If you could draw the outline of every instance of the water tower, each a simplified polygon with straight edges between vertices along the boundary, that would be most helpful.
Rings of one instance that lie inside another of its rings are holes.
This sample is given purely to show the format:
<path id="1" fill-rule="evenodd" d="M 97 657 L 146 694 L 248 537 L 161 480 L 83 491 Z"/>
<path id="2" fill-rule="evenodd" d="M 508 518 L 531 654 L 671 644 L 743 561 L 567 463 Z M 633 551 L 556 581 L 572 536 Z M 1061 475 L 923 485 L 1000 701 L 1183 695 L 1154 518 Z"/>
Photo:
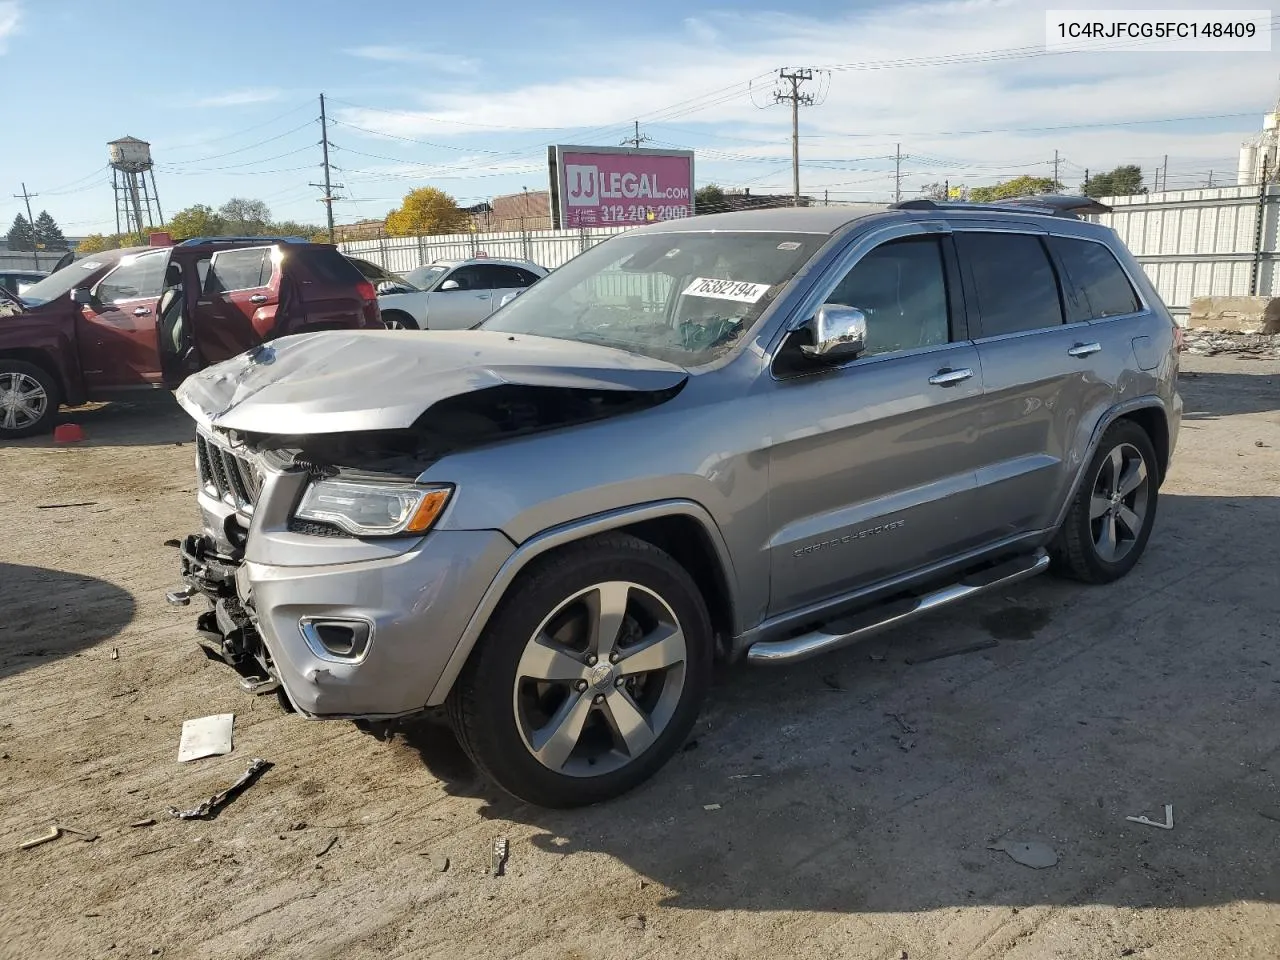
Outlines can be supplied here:
<path id="1" fill-rule="evenodd" d="M 109 165 L 112 170 L 112 180 L 115 199 L 117 233 L 143 232 L 149 228 L 162 226 L 163 218 L 157 193 L 149 142 L 129 136 L 109 142 Z M 150 173 L 150 191 L 146 182 Z"/>

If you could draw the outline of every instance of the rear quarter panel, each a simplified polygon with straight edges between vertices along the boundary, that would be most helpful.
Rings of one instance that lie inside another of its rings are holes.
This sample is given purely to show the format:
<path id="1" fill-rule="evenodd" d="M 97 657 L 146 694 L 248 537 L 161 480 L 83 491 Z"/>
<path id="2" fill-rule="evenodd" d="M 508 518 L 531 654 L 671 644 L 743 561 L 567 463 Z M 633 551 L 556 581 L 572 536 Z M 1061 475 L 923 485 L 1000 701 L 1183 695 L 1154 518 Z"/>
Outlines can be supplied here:
<path id="1" fill-rule="evenodd" d="M 57 376 L 63 391 L 62 403 L 72 405 L 82 403 L 87 399 L 77 358 L 76 340 L 76 313 L 68 296 L 19 315 L 0 319 L 0 356 L 16 357 L 36 362 Z"/>

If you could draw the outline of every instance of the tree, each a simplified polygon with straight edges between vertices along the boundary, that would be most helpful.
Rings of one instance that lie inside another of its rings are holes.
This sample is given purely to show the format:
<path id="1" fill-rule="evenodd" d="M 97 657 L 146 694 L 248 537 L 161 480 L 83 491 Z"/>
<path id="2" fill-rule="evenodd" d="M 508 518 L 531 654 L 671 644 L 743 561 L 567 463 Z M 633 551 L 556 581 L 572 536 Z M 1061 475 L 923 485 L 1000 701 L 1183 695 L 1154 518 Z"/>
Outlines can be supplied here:
<path id="1" fill-rule="evenodd" d="M 268 234 L 270 230 L 270 210 L 263 201 L 232 197 L 218 209 L 218 216 L 225 222 L 225 235 L 239 235 L 252 236 Z"/>
<path id="2" fill-rule="evenodd" d="M 975 187 L 969 190 L 969 199 L 978 202 L 989 202 L 997 200 L 1051 193 L 1064 189 L 1062 184 L 1055 181 L 1051 178 L 1023 175 L 1011 180 L 989 186 Z"/>
<path id="3" fill-rule="evenodd" d="M 30 222 L 22 215 L 18 214 L 15 218 L 7 236 L 8 248 L 12 251 L 33 251 L 35 247 L 35 236 Z"/>
<path id="4" fill-rule="evenodd" d="M 467 213 L 461 210 L 453 198 L 437 188 L 425 187 L 410 192 L 405 196 L 400 208 L 389 213 L 386 220 L 386 228 L 389 235 L 399 236 L 462 233 L 466 231 L 470 219 Z"/>
<path id="5" fill-rule="evenodd" d="M 1086 180 L 1083 189 L 1085 195 L 1094 198 L 1109 196 L 1128 196 L 1148 193 L 1147 188 L 1143 186 L 1141 168 L 1136 165 L 1121 165 L 1108 172 L 1104 172 L 1093 175 Z"/>
<path id="6" fill-rule="evenodd" d="M 725 194 L 721 187 L 713 183 L 697 189 L 695 193 L 695 211 L 706 213 L 721 211 L 725 205 Z"/>
<path id="7" fill-rule="evenodd" d="M 98 253 L 115 247 L 109 244 L 114 238 L 109 238 L 102 234 L 90 234 L 82 239 L 77 246 L 77 253 L 85 254 Z"/>
<path id="8" fill-rule="evenodd" d="M 168 229 L 175 239 L 189 239 L 194 237 L 222 235 L 225 231 L 226 224 L 223 218 L 209 206 L 204 204 L 195 204 L 174 214 L 168 225 Z"/>
<path id="9" fill-rule="evenodd" d="M 66 250 L 68 246 L 66 239 L 61 230 L 48 211 L 44 209 L 36 219 L 34 225 L 35 242 L 39 248 L 53 251 L 60 250 Z"/>
<path id="10" fill-rule="evenodd" d="M 323 242 L 328 242 L 327 231 L 313 224 L 306 224 L 294 221 L 283 220 L 270 223 L 270 235 L 293 237 L 297 236 L 310 238 L 319 233 L 323 233 Z"/>

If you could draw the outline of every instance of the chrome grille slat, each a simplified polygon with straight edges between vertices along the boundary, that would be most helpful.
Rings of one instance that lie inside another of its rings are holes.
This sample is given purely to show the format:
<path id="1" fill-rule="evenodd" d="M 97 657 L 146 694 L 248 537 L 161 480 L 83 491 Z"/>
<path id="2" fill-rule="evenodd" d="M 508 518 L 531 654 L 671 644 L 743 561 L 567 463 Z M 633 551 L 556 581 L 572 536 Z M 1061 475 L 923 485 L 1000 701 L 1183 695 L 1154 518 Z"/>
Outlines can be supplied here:
<path id="1" fill-rule="evenodd" d="M 197 464 L 200 482 L 205 492 L 246 515 L 252 513 L 262 486 L 262 477 L 256 465 L 249 459 L 240 455 L 204 436 L 197 435 Z"/>

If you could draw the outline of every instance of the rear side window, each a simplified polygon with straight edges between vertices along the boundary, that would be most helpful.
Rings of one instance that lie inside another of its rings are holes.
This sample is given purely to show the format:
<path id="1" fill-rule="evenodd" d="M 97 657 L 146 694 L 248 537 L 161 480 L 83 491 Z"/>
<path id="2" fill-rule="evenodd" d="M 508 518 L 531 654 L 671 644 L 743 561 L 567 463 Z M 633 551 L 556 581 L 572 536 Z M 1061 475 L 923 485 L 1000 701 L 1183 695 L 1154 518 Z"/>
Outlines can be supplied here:
<path id="1" fill-rule="evenodd" d="M 484 268 L 492 273 L 493 280 L 493 287 L 498 289 L 515 288 L 522 288 L 532 285 L 538 278 L 530 272 L 517 267 L 502 265 L 496 265 Z"/>
<path id="2" fill-rule="evenodd" d="M 988 337 L 1053 327 L 1063 324 L 1063 313 L 1058 281 L 1050 259 L 1040 239 L 1033 235 L 959 231 L 954 235 L 961 261 L 966 263 L 975 286 L 981 320 L 981 335 Z"/>
<path id="3" fill-rule="evenodd" d="M 1049 242 L 1079 294 L 1083 296 L 1087 316 L 1081 319 L 1099 319 L 1137 312 L 1140 308 L 1139 300 L 1127 276 L 1114 255 L 1104 244 L 1071 238 L 1051 237 Z"/>
<path id="4" fill-rule="evenodd" d="M 316 280 L 329 284 L 353 287 L 365 281 L 365 277 L 350 260 L 335 249 L 327 247 L 310 248 L 303 251 L 291 250 L 286 246 L 285 251 L 286 262 L 291 258 L 301 258 L 310 269 Z"/>
<path id="5" fill-rule="evenodd" d="M 168 253 L 139 256 L 129 262 L 124 262 L 104 278 L 97 288 L 97 296 L 102 302 L 110 303 L 122 300 L 155 297 L 160 295 L 169 258 Z"/>
<path id="6" fill-rule="evenodd" d="M 210 270 L 205 282 L 206 292 L 221 293 L 266 286 L 269 282 L 272 270 L 269 247 L 219 252 L 212 258 Z"/>

